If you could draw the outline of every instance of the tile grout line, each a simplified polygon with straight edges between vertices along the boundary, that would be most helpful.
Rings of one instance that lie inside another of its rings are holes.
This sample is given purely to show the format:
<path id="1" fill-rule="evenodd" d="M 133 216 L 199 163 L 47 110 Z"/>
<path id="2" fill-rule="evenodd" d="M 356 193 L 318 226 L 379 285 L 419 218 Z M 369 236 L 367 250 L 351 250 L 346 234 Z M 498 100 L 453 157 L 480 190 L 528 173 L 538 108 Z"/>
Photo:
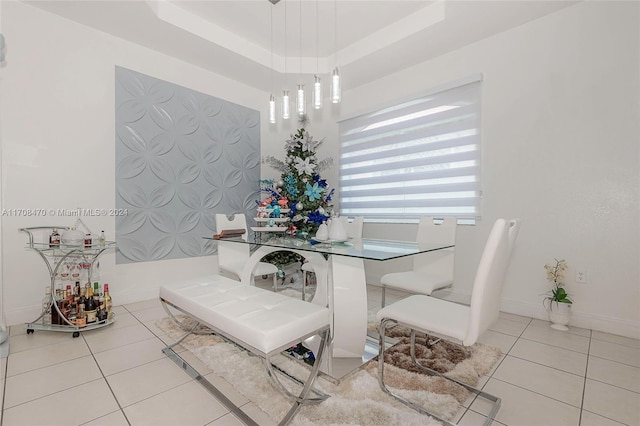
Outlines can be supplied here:
<path id="1" fill-rule="evenodd" d="M 587 350 L 587 358 L 584 371 L 584 376 L 582 393 L 581 400 L 579 418 L 578 426 L 582 423 L 582 420 L 584 408 L 584 402 L 586 391 L 587 376 L 589 364 L 589 359 L 593 332 L 590 329 L 589 338 L 589 342 Z"/>
<path id="2" fill-rule="evenodd" d="M 4 410 L 6 394 L 6 389 L 8 369 L 9 353 L 7 353 L 7 357 L 6 357 L 3 362 L 5 363 L 4 369 L 5 368 L 3 380 L 2 391 L 3 391 L 2 396 L 0 415 L 0 426 L 2 426 L 4 421 Z M 7 335 L 7 339 L 11 338 Z M 10 328 L 9 326 L 9 330 L 10 332 Z"/>
<path id="3" fill-rule="evenodd" d="M 518 336 L 514 336 L 495 330 L 490 330 L 496 333 L 512 337 L 516 337 L 516 339 L 506 352 L 501 355 L 503 355 L 501 360 L 497 361 L 497 364 L 489 376 L 486 382 L 479 389 L 483 390 L 489 382 L 502 363 L 506 359 L 510 352 L 518 341 L 522 336 L 527 327 L 531 324 L 532 320 L 530 318 L 526 325 L 523 329 Z M 459 417 L 461 421 L 468 412 L 473 412 L 483 416 L 486 418 L 487 416 L 472 409 L 471 407 L 476 400 L 478 400 L 479 395 L 476 395 L 465 409 L 463 414 Z M 500 423 L 494 417 L 493 422 Z"/>
<path id="4" fill-rule="evenodd" d="M 81 334 L 82 337 L 89 350 L 92 357 L 104 381 L 112 395 L 120 411 L 124 417 L 128 425 L 131 426 L 131 422 L 129 420 L 113 390 L 102 369 L 100 365 L 95 356 L 95 354 L 91 348 L 85 337 Z M 98 419 L 93 419 L 89 421 L 97 420 Z M 100 416 L 103 417 L 105 416 Z"/>

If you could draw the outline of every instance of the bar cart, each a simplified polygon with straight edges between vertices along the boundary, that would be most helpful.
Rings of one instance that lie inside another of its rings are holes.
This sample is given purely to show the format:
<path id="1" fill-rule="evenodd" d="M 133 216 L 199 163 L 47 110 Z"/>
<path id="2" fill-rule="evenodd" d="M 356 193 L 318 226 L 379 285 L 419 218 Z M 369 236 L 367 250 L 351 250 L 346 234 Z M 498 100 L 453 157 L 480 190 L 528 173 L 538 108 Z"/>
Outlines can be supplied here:
<path id="1" fill-rule="evenodd" d="M 27 334 L 31 334 L 36 330 L 71 332 L 74 338 L 79 336 L 81 331 L 94 330 L 111 324 L 116 320 L 113 311 L 107 318 L 84 325 L 77 325 L 62 313 L 56 301 L 54 289 L 56 283 L 55 278 L 59 270 L 64 267 L 66 261 L 82 260 L 90 264 L 87 274 L 91 274 L 91 269 L 95 268 L 95 262 L 104 251 L 116 248 L 116 242 L 93 239 L 89 242 L 83 240 L 78 243 L 68 244 L 63 241 L 50 242 L 45 240 L 44 235 L 48 235 L 55 229 L 62 231 L 69 230 L 68 226 L 43 226 L 39 227 L 18 228 L 18 231 L 27 233 L 29 239 L 26 248 L 34 251 L 40 255 L 49 271 L 50 279 L 50 296 L 48 301 L 43 301 L 42 311 L 39 317 L 27 324 Z M 45 320 L 49 312 L 56 314 L 61 324 L 53 324 Z"/>

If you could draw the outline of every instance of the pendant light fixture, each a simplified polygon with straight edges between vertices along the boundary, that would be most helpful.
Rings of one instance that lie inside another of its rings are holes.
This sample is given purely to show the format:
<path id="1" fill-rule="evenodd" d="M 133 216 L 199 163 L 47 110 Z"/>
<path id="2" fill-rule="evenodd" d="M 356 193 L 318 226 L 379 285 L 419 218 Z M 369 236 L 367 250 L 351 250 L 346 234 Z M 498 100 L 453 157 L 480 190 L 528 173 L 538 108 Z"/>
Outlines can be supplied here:
<path id="1" fill-rule="evenodd" d="M 302 116 L 306 114 L 306 102 L 304 88 L 304 83 L 299 83 L 297 87 L 296 106 L 298 116 Z M 299 81 L 302 81 L 302 0 L 300 0 L 299 5 L 299 27 L 300 31 L 299 36 L 300 47 L 299 52 Z"/>
<path id="2" fill-rule="evenodd" d="M 322 109 L 322 91 L 321 80 L 318 74 L 319 64 L 319 40 L 318 3 L 319 0 L 316 0 L 316 73 L 314 76 L 314 83 L 312 95 L 312 102 L 314 109 Z"/>
<path id="3" fill-rule="evenodd" d="M 285 30 L 284 53 L 284 78 L 285 88 L 287 85 L 287 10 L 286 6 L 288 2 L 284 1 L 285 25 Z M 290 115 L 290 111 L 289 90 L 283 90 L 282 105 L 282 119 L 289 119 Z"/>
<path id="4" fill-rule="evenodd" d="M 269 123 L 274 124 L 276 123 L 276 113 L 275 98 L 273 95 L 273 89 L 274 81 L 273 74 L 274 76 L 273 65 L 273 8 L 275 4 L 274 2 L 270 8 L 270 51 L 271 73 L 271 81 L 272 93 L 270 94 L 268 114 L 269 116 Z"/>
<path id="5" fill-rule="evenodd" d="M 331 99 L 332 103 L 340 103 L 341 99 L 341 85 L 339 72 L 337 64 L 337 0 L 334 0 L 334 42 L 335 62 L 336 64 L 334 70 L 333 68 L 331 83 Z"/>

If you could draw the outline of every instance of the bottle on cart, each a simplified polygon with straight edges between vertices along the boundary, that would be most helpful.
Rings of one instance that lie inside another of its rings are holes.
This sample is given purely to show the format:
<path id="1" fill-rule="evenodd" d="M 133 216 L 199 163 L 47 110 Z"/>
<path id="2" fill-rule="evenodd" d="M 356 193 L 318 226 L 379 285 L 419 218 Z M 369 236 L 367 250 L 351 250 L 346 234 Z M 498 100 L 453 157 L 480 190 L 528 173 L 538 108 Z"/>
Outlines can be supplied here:
<path id="1" fill-rule="evenodd" d="M 80 327 L 81 328 L 86 326 L 86 317 L 84 309 L 84 304 L 79 302 L 78 306 L 78 310 L 76 318 L 76 326 Z"/>
<path id="2" fill-rule="evenodd" d="M 57 292 L 51 306 L 51 324 L 54 325 L 58 325 L 61 323 L 59 310 L 59 306 L 61 302 L 60 292 Z"/>
<path id="3" fill-rule="evenodd" d="M 76 281 L 74 288 L 73 293 L 75 297 L 79 297 L 81 292 L 80 281 Z"/>
<path id="4" fill-rule="evenodd" d="M 44 325 L 51 325 L 52 321 L 52 306 L 51 287 L 47 286 L 45 289 L 45 295 L 42 301 L 42 315 Z"/>
<path id="5" fill-rule="evenodd" d="M 86 323 L 91 324 L 96 322 L 96 313 L 97 307 L 95 302 L 93 296 L 89 297 L 87 297 L 85 304 Z"/>
<path id="6" fill-rule="evenodd" d="M 104 308 L 104 304 L 101 304 L 98 309 L 96 315 L 97 321 L 102 322 L 104 322 L 107 318 L 107 313 L 105 309 Z"/>
<path id="7" fill-rule="evenodd" d="M 58 303 L 58 307 L 60 311 L 60 314 L 58 320 L 58 324 L 61 325 L 65 325 L 67 324 L 66 320 L 68 320 L 70 315 L 70 303 L 68 298 L 62 298 Z"/>
<path id="8" fill-rule="evenodd" d="M 53 228 L 51 233 L 49 237 L 49 246 L 52 247 L 59 247 L 60 245 L 60 235 L 58 232 L 57 228 Z"/>
<path id="9" fill-rule="evenodd" d="M 105 233 L 103 229 L 100 234 L 99 240 L 100 246 L 100 247 L 104 247 L 106 243 Z"/>
<path id="10" fill-rule="evenodd" d="M 92 246 L 92 235 L 88 233 L 86 233 L 84 239 L 84 247 L 87 248 L 91 248 Z"/>
<path id="11" fill-rule="evenodd" d="M 109 293 L 109 290 L 108 283 L 105 283 L 103 287 L 104 298 L 104 302 L 105 310 L 107 314 L 107 318 L 110 319 L 112 318 L 112 299 Z"/>
<path id="12" fill-rule="evenodd" d="M 97 297 L 101 296 L 100 295 L 100 289 L 99 282 L 95 281 L 97 282 L 94 282 L 93 295 Z"/>

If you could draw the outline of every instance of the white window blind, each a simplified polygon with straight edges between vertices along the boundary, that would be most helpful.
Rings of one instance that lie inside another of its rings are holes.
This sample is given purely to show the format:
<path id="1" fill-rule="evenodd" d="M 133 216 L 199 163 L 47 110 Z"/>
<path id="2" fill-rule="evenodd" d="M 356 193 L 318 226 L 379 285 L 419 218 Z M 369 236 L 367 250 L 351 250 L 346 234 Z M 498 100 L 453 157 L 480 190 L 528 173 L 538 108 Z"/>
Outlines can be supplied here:
<path id="1" fill-rule="evenodd" d="M 480 217 L 480 78 L 469 81 L 367 114 L 340 122 L 339 206 L 341 215 L 362 216 L 371 221 L 411 221 L 422 216 L 476 218 Z"/>

